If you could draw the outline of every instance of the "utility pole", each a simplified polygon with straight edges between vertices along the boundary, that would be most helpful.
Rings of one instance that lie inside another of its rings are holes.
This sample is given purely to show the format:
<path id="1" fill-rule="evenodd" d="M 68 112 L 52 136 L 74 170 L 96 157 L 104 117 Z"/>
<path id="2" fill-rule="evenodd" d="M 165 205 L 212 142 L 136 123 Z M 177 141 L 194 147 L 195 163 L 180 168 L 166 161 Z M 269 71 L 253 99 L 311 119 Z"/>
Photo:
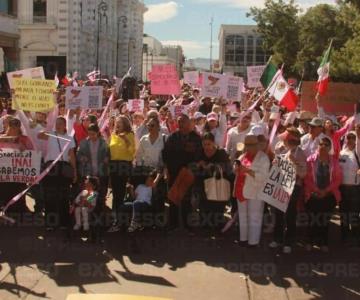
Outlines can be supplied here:
<path id="1" fill-rule="evenodd" d="M 213 52 L 212 54 L 213 50 L 213 23 L 214 19 L 212 15 L 210 22 L 210 27 L 211 31 L 210 38 L 210 71 L 213 72 Z"/>

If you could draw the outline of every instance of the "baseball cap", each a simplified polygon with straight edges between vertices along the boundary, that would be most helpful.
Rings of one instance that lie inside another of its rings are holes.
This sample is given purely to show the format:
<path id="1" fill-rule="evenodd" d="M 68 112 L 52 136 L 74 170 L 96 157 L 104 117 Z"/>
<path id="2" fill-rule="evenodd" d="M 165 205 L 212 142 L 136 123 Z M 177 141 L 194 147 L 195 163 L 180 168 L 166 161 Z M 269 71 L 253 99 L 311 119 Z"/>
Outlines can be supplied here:
<path id="1" fill-rule="evenodd" d="M 322 127 L 324 123 L 323 119 L 322 119 L 318 117 L 314 117 L 311 121 L 312 122 L 307 123 L 311 126 L 316 127 Z"/>
<path id="2" fill-rule="evenodd" d="M 196 112 L 194 115 L 194 119 L 196 119 L 205 118 L 206 116 L 200 112 Z"/>
<path id="3" fill-rule="evenodd" d="M 213 120 L 218 121 L 218 115 L 216 113 L 212 112 L 212 113 L 207 114 L 207 121 L 211 121 Z"/>

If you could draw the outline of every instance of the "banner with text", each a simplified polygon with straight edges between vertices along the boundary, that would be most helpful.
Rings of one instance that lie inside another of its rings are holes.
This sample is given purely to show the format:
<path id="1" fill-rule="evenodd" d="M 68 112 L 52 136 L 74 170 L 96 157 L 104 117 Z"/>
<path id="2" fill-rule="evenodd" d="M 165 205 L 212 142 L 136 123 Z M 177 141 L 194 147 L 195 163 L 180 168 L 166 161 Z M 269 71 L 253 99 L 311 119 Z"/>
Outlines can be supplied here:
<path id="1" fill-rule="evenodd" d="M 153 65 L 151 72 L 151 95 L 180 95 L 180 84 L 179 77 L 177 71 L 176 66 L 171 64 L 166 64 L 162 65 Z"/>
<path id="2" fill-rule="evenodd" d="M 222 74 L 214 73 L 203 72 L 202 75 L 201 95 L 204 97 L 213 97 L 217 98 L 222 97 L 227 93 L 227 80 L 226 76 Z"/>
<path id="3" fill-rule="evenodd" d="M 133 100 L 128 100 L 128 110 L 131 112 L 140 112 L 142 113 L 144 109 L 144 100 L 140 99 L 131 99 Z"/>
<path id="4" fill-rule="evenodd" d="M 227 85 L 225 98 L 231 102 L 236 101 L 241 101 L 242 92 L 244 83 L 243 80 L 243 78 L 234 76 L 231 76 L 227 75 Z"/>
<path id="5" fill-rule="evenodd" d="M 261 77 L 264 71 L 266 66 L 264 65 L 260 65 L 262 66 L 248 66 L 247 69 L 247 84 L 248 88 L 253 88 L 262 87 L 260 80 Z"/>
<path id="6" fill-rule="evenodd" d="M 270 205 L 284 212 L 286 212 L 290 199 L 292 193 L 295 186 L 296 180 L 296 171 L 295 167 L 291 161 L 283 157 L 276 157 L 276 164 L 273 165 L 269 173 L 269 177 L 265 182 L 265 184 L 261 191 L 260 198 Z"/>
<path id="7" fill-rule="evenodd" d="M 43 67 L 38 67 L 34 68 L 31 68 L 17 71 L 9 72 L 8 71 L 7 76 L 10 88 L 12 89 L 16 88 L 14 86 L 14 79 L 40 79 L 44 80 L 45 78 L 44 70 Z"/>
<path id="8" fill-rule="evenodd" d="M 103 92 L 103 86 L 87 86 L 85 87 L 67 87 L 65 95 L 66 99 L 66 109 L 76 109 L 79 107 L 83 109 L 101 109 L 103 105 L 102 106 Z"/>
<path id="9" fill-rule="evenodd" d="M 12 104 L 12 108 L 15 110 L 21 110 L 35 112 L 47 112 L 52 110 L 55 106 L 55 98 L 54 93 L 56 89 L 56 84 L 54 80 L 28 79 L 17 78 L 13 80 L 14 94 Z"/>
<path id="10" fill-rule="evenodd" d="M 28 150 L 22 151 L 11 149 L 5 149 L 5 148 L 0 151 L 0 182 L 32 183 L 36 180 L 40 173 L 41 157 L 41 152 L 33 151 Z"/>

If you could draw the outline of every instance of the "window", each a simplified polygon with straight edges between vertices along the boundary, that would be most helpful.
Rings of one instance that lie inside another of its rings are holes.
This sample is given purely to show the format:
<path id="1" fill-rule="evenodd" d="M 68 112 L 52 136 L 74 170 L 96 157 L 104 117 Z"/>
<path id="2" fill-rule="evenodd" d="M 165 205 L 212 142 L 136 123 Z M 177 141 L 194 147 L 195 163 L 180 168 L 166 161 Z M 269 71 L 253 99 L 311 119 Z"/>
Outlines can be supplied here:
<path id="1" fill-rule="evenodd" d="M 34 23 L 46 23 L 46 19 L 47 1 L 45 0 L 33 0 L 33 19 Z"/>
<path id="2" fill-rule="evenodd" d="M 15 16 L 17 15 L 17 1 L 11 0 L 0 0 L 0 12 L 10 15 Z"/>

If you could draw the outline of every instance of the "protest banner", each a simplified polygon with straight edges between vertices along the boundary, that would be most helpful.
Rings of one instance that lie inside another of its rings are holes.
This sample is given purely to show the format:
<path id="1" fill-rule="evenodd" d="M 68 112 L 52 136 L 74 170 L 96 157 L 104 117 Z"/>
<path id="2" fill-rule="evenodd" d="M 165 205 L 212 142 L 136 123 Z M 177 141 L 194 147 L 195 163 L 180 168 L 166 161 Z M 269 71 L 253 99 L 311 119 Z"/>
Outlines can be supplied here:
<path id="1" fill-rule="evenodd" d="M 199 72 L 197 71 L 190 71 L 188 72 L 184 72 L 184 83 L 194 86 L 196 86 L 198 84 L 199 80 Z"/>
<path id="2" fill-rule="evenodd" d="M 322 106 L 327 114 L 331 114 L 338 115 L 344 114 L 350 116 L 354 114 L 354 106 L 357 102 L 359 98 L 360 90 L 360 84 L 347 83 L 337 82 L 329 82 L 328 89 L 326 94 L 320 98 Z M 315 88 L 317 83 L 314 81 L 305 81 L 302 83 L 301 96 L 301 110 L 309 111 L 317 114 L 317 108 L 315 98 L 317 92 Z"/>
<path id="3" fill-rule="evenodd" d="M 154 95 L 180 95 L 180 83 L 178 74 L 175 65 L 169 64 L 163 65 L 153 65 L 151 73 L 151 93 Z"/>
<path id="4" fill-rule="evenodd" d="M 290 199 L 292 193 L 295 186 L 296 180 L 296 171 L 295 167 L 292 162 L 284 157 L 280 156 L 276 158 L 276 164 L 273 165 L 269 173 L 269 175 L 260 193 L 260 199 L 261 199 L 270 205 L 284 212 L 286 212 Z"/>
<path id="5" fill-rule="evenodd" d="M 85 109 L 102 109 L 103 87 L 101 86 L 87 86 L 85 87 L 67 87 L 65 92 L 66 104 L 66 109 L 76 109 L 79 107 Z"/>
<path id="6" fill-rule="evenodd" d="M 17 71 L 9 72 L 7 74 L 8 81 L 9 83 L 10 89 L 14 89 L 14 79 L 18 79 L 16 78 L 23 79 L 40 79 L 44 80 L 45 78 L 44 70 L 43 67 L 38 67 L 34 68 L 31 68 Z"/>
<path id="7" fill-rule="evenodd" d="M 17 78 L 13 79 L 14 95 L 13 94 L 12 108 L 15 110 L 21 110 L 35 112 L 47 112 L 52 110 L 55 106 L 55 100 L 54 93 L 56 89 L 56 84 L 54 80 L 29 79 Z"/>
<path id="8" fill-rule="evenodd" d="M 216 73 L 209 73 L 205 72 L 201 74 L 203 75 L 202 76 L 201 95 L 204 97 L 222 97 L 226 94 L 227 86 L 227 77 L 224 75 Z"/>
<path id="9" fill-rule="evenodd" d="M 241 92 L 243 89 L 243 78 L 234 76 L 231 76 L 227 75 L 226 93 L 223 97 L 231 102 L 236 101 L 241 101 Z"/>
<path id="10" fill-rule="evenodd" d="M 144 109 L 144 100 L 140 99 L 131 99 L 133 100 L 128 100 L 128 110 L 131 112 L 140 112 L 142 113 Z"/>
<path id="11" fill-rule="evenodd" d="M 264 71 L 266 66 L 264 65 L 260 65 L 262 66 L 248 66 L 247 69 L 247 87 L 249 88 L 253 88 L 262 87 L 260 80 L 261 77 Z"/>
<path id="12" fill-rule="evenodd" d="M 34 183 L 40 173 L 41 157 L 41 152 L 34 151 L 28 150 L 22 151 L 11 149 L 3 148 L 0 152 L 0 182 L 30 183 Z"/>

